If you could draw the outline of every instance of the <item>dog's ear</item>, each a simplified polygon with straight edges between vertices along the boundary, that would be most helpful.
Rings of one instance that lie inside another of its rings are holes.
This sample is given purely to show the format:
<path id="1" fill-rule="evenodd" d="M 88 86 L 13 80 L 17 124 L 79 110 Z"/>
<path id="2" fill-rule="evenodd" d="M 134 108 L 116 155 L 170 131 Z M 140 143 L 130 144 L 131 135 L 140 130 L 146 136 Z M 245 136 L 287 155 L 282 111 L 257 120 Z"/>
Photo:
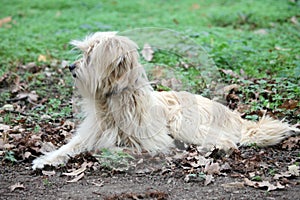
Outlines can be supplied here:
<path id="1" fill-rule="evenodd" d="M 122 55 L 120 56 L 115 60 L 113 62 L 110 66 L 108 71 L 109 75 L 107 76 L 110 76 L 114 78 L 116 80 L 117 80 L 121 77 L 124 76 L 122 75 L 128 71 L 128 66 L 126 65 L 127 61 L 126 57 Z"/>
<path id="2" fill-rule="evenodd" d="M 128 87 L 129 84 L 133 84 L 143 72 L 143 68 L 140 65 L 138 61 L 138 54 L 136 50 L 132 50 L 120 56 L 116 61 L 114 65 L 114 69 L 111 74 L 114 79 L 115 79 L 118 86 L 116 87 L 120 90 L 124 89 L 124 88 Z"/>

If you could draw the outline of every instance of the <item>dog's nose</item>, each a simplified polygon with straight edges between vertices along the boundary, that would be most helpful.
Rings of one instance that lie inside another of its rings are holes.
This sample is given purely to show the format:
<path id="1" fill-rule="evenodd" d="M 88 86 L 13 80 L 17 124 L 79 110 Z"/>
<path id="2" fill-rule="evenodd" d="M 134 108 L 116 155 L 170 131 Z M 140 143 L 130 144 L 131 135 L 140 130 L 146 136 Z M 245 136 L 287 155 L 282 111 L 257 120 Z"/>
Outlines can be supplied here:
<path id="1" fill-rule="evenodd" d="M 76 65 L 75 64 L 71 64 L 70 66 L 69 64 L 69 70 L 72 71 L 76 68 Z"/>

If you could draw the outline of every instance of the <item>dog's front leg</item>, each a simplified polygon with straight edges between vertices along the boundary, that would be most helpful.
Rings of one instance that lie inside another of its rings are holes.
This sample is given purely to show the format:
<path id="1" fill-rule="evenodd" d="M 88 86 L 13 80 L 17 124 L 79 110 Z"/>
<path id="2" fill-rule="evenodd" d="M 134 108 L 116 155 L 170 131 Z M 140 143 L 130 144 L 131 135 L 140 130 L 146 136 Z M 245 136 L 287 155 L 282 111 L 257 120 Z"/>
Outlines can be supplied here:
<path id="1" fill-rule="evenodd" d="M 61 164 L 65 164 L 69 159 L 69 158 L 74 156 L 82 152 L 87 151 L 104 148 L 109 148 L 115 146 L 118 133 L 118 127 L 110 128 L 104 128 L 104 130 L 101 126 L 101 121 L 97 120 L 93 117 L 87 117 L 79 127 L 75 136 L 68 143 L 57 150 L 48 153 L 34 160 L 32 168 L 35 169 L 42 169 L 46 165 L 57 166 Z"/>
<path id="2" fill-rule="evenodd" d="M 38 158 L 33 161 L 33 165 L 32 167 L 34 170 L 38 168 L 41 169 L 46 165 L 58 166 L 58 165 L 66 163 L 70 157 L 74 156 L 86 150 L 82 145 L 82 140 L 83 138 L 78 134 L 71 139 L 71 141 L 57 150 L 47 153 L 44 155 Z"/>
<path id="3" fill-rule="evenodd" d="M 76 133 L 73 137 L 67 144 L 52 152 L 47 153 L 44 155 L 34 160 L 32 168 L 35 169 L 39 168 L 42 169 L 46 165 L 57 166 L 61 164 L 65 164 L 69 159 L 69 158 L 74 156 L 82 152 L 89 150 L 93 150 L 96 144 L 103 134 L 103 132 L 100 127 L 99 121 L 92 117 L 87 117 L 78 128 Z"/>

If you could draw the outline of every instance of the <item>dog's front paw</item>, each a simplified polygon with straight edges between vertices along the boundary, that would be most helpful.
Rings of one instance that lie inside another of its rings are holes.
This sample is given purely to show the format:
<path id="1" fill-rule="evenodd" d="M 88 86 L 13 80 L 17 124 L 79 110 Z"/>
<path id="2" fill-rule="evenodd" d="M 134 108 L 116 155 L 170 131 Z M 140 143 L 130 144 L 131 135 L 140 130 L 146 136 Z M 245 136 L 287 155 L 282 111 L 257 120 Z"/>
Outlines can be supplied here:
<path id="1" fill-rule="evenodd" d="M 68 158 L 67 154 L 66 156 L 59 155 L 59 156 L 52 153 L 48 154 L 47 154 L 38 158 L 33 161 L 32 169 L 34 170 L 39 169 L 43 169 L 46 165 L 57 166 L 61 164 L 63 164 L 67 162 Z"/>
<path id="2" fill-rule="evenodd" d="M 42 158 L 44 157 L 40 157 L 36 159 L 35 159 L 32 164 L 33 164 L 32 167 L 33 170 L 39 169 L 43 169 L 45 165 L 50 165 L 48 164 L 52 165 L 48 162 L 47 163 L 45 159 Z"/>

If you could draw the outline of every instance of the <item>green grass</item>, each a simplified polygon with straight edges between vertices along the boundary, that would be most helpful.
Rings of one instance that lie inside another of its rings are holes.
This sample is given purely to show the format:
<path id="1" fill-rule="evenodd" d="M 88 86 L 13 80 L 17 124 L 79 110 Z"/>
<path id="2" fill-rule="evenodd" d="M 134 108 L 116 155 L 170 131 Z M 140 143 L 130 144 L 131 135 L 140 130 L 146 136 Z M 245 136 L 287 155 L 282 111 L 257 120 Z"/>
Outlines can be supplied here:
<path id="1" fill-rule="evenodd" d="M 34 0 L 29 1 L 17 0 L 1 0 L 0 19 L 11 16 L 13 21 L 0 26 L 0 77 L 7 72 L 16 73 L 21 77 L 21 81 L 29 82 L 27 90 L 35 90 L 40 98 L 48 98 L 44 106 L 34 109 L 39 114 L 45 113 L 53 116 L 62 117 L 70 115 L 71 110 L 68 106 L 72 84 L 72 79 L 66 69 L 62 69 L 57 65 L 51 65 L 52 62 L 66 60 L 72 62 L 78 56 L 70 51 L 72 47 L 67 44 L 73 39 L 80 39 L 91 33 L 98 31 L 124 31 L 137 28 L 148 27 L 156 27 L 167 28 L 178 31 L 191 38 L 198 44 L 204 47 L 220 69 L 230 69 L 247 79 L 256 78 L 266 78 L 277 81 L 272 88 L 279 88 L 280 92 L 274 92 L 276 100 L 271 102 L 271 108 L 276 110 L 285 98 L 299 99 L 300 56 L 299 52 L 300 44 L 300 25 L 290 19 L 294 17 L 299 20 L 300 1 L 283 0 L 259 0 L 255 1 L 243 0 L 234 1 L 228 0 L 209 0 L 194 1 L 190 0 L 182 1 L 178 0 L 128 1 L 117 0 L 113 1 L 105 0 L 101 1 L 97 0 L 78 1 L 68 0 L 46 1 Z M 20 70 L 20 66 L 27 64 L 29 62 L 35 62 L 44 69 L 49 68 L 50 72 L 58 73 L 51 82 L 41 73 L 34 74 Z M 200 83 L 195 80 L 197 76 L 194 69 L 181 70 L 185 80 L 194 88 L 193 92 L 197 92 Z M 272 86 L 263 84 L 246 84 L 242 91 L 247 95 L 256 90 L 262 90 Z M 5 104 L 7 100 L 13 95 L 6 91 L 1 91 L 1 104 Z M 256 109 L 264 108 L 270 99 L 259 99 Z M 167 56 L 159 58 L 159 62 L 171 63 L 174 61 Z M 37 62 L 40 55 L 46 56 L 46 62 Z M 224 81 L 230 83 L 235 82 L 231 77 L 225 77 Z M 65 85 L 58 84 L 61 78 L 65 80 Z M 62 94 L 59 96 L 50 97 L 54 93 Z M 262 30 L 268 34 L 258 34 Z"/>
<path id="2" fill-rule="evenodd" d="M 143 27 L 157 27 L 170 28 L 191 35 L 197 36 L 196 41 L 206 47 L 220 67 L 236 69 L 242 68 L 251 75 L 265 76 L 265 71 L 271 67 L 271 73 L 282 75 L 300 75 L 300 64 L 297 52 L 300 48 L 300 43 L 294 42 L 300 39 L 300 27 L 289 22 L 291 17 L 297 15 L 300 8 L 299 3 L 293 3 L 287 0 L 243 1 L 216 0 L 212 1 L 198 1 L 197 5 L 194 1 L 167 1 L 162 0 L 146 1 L 103 1 L 93 0 L 83 1 L 62 0 L 53 2 L 49 0 L 43 1 L 35 0 L 31 1 L 3 0 L 0 10 L 0 18 L 12 16 L 13 21 L 0 28 L 1 42 L 0 53 L 1 67 L 2 71 L 9 69 L 11 65 L 37 60 L 40 54 L 53 58 L 71 60 L 72 56 L 69 52 L 70 48 L 67 44 L 72 39 L 81 38 L 89 33 L 97 31 L 114 30 L 120 31 Z M 268 35 L 258 35 L 253 32 L 258 29 L 264 29 L 268 30 Z M 275 46 L 289 50 L 274 50 Z"/>
<path id="3" fill-rule="evenodd" d="M 17 159 L 16 159 L 13 151 L 6 151 L 5 154 L 4 159 L 13 163 L 17 162 Z"/>
<path id="4" fill-rule="evenodd" d="M 121 171 L 128 170 L 130 166 L 130 161 L 136 159 L 129 154 L 121 151 L 112 151 L 108 149 L 102 149 L 101 152 L 101 154 L 96 154 L 94 155 L 101 165 L 103 167 L 109 169 L 119 170 Z"/>

